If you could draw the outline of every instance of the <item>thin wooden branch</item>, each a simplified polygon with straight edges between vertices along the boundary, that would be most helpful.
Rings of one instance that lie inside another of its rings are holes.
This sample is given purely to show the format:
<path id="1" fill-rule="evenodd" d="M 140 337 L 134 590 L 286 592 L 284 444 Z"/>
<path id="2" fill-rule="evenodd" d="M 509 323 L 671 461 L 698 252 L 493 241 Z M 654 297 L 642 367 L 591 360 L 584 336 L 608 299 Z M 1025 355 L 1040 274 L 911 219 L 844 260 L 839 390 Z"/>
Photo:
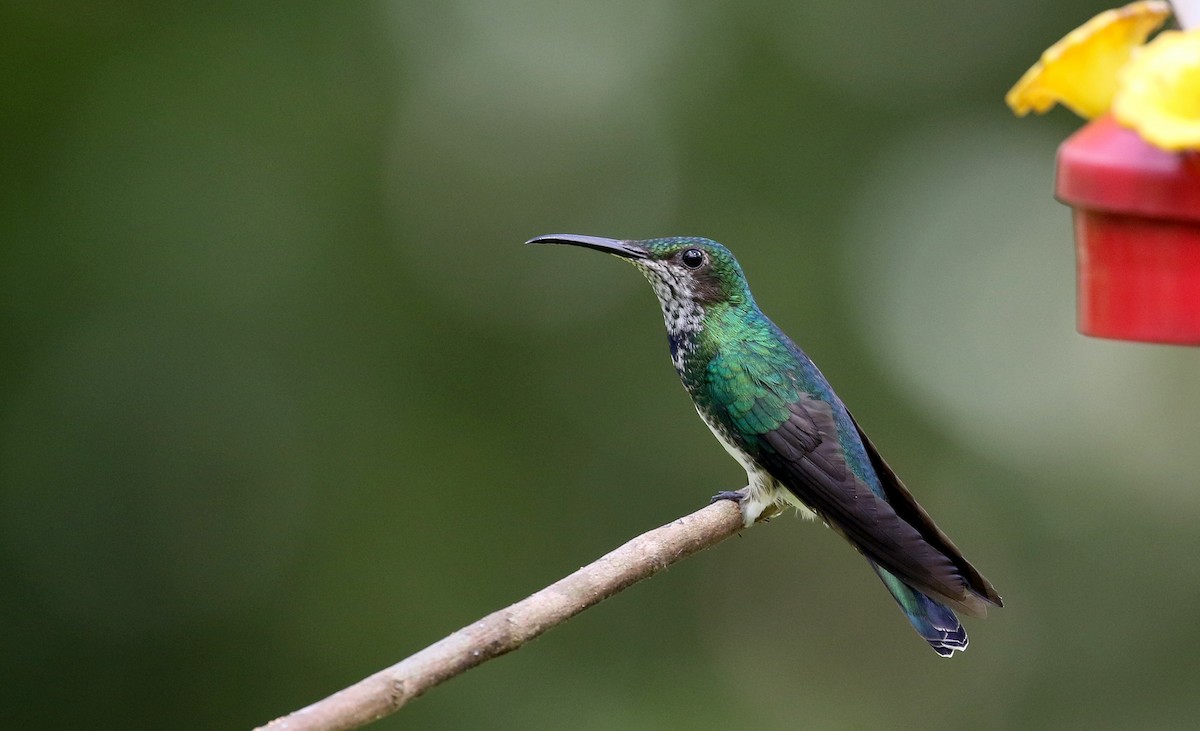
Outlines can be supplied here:
<path id="1" fill-rule="evenodd" d="M 431 688 L 493 658 L 508 653 L 582 611 L 686 557 L 734 535 L 743 527 L 741 511 L 732 501 L 720 500 L 690 515 L 643 534 L 574 573 L 516 603 L 463 628 L 402 661 L 313 704 L 259 727 L 258 731 L 342 731 L 358 728 L 392 713 Z"/>

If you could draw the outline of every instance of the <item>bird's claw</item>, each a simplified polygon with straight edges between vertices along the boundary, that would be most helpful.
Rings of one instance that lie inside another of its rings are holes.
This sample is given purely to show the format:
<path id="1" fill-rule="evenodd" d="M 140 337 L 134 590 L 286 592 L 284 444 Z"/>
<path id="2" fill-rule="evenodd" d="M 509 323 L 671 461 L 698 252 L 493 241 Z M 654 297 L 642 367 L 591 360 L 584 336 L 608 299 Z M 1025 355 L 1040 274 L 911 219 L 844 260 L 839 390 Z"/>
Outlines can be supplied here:
<path id="1" fill-rule="evenodd" d="M 743 490 L 738 490 L 730 491 L 721 491 L 711 497 L 710 504 L 723 500 L 727 500 L 732 501 L 736 504 L 740 505 L 747 497 L 747 493 Z"/>

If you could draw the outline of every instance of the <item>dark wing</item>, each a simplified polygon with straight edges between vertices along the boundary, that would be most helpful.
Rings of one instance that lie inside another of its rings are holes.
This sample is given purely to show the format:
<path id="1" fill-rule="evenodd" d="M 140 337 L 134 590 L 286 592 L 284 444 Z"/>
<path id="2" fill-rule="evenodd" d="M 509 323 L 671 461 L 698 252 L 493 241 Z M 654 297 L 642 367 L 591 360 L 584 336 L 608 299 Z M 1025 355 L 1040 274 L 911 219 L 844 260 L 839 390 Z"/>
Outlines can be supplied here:
<path id="1" fill-rule="evenodd" d="M 847 465 L 831 403 L 800 392 L 796 401 L 788 405 L 787 419 L 776 428 L 758 436 L 757 449 L 752 453 L 763 468 L 868 557 L 914 588 L 976 617 L 987 613 L 982 596 L 999 605 L 999 597 L 934 524 L 864 439 L 872 464 L 884 464 L 880 474 L 888 498 L 896 500 L 896 507 L 877 495 Z"/>
<path id="2" fill-rule="evenodd" d="M 962 576 L 966 578 L 971 590 L 996 606 L 1003 606 L 1003 601 L 989 581 L 965 559 L 961 552 L 945 533 L 938 527 L 923 507 L 919 504 L 883 458 L 852 415 L 848 413 L 865 448 L 890 504 L 902 520 L 917 529 L 928 543 L 934 546 L 953 561 Z"/>

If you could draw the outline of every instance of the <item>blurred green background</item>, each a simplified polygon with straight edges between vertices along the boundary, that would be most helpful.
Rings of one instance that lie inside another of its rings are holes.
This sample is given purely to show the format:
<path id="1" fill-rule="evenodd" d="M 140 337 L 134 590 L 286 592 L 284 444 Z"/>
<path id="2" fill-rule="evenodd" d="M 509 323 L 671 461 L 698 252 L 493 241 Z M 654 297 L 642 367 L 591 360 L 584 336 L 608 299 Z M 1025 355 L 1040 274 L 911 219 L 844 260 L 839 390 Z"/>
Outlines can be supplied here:
<path id="1" fill-rule="evenodd" d="M 1075 335 L 1069 212 L 1051 199 L 1054 147 L 1079 123 L 1067 113 L 1016 121 L 1002 104 L 1003 93 L 1051 42 L 1107 5 L 1087 2 L 618 2 L 602 3 L 5 4 L 0 144 L 0 724 L 3 728 L 244 729 L 322 697 L 545 585 L 639 533 L 701 506 L 714 491 L 741 487 L 744 476 L 695 417 L 670 365 L 652 292 L 630 267 L 590 252 L 521 247 L 534 234 L 571 232 L 629 238 L 684 234 L 720 239 L 738 253 L 763 308 L 812 354 L 897 470 L 1009 603 L 986 621 L 969 621 L 971 651 L 942 662 L 915 636 L 864 562 L 830 531 L 787 517 L 754 529 L 584 614 L 526 648 L 438 688 L 377 728 L 500 729 L 1194 728 L 1199 710 L 1200 535 L 1198 350 L 1103 342 Z"/>

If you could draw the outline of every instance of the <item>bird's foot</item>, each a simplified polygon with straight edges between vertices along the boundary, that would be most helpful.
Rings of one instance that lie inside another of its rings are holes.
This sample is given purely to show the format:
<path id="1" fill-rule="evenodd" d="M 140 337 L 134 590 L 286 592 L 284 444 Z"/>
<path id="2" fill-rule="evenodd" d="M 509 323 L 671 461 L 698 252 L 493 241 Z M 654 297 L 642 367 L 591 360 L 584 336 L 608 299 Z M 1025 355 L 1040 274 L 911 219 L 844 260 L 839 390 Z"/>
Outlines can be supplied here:
<path id="1" fill-rule="evenodd" d="M 719 492 L 710 499 L 710 504 L 723 500 L 729 500 L 738 505 L 742 512 L 744 524 L 747 528 L 757 522 L 766 522 L 783 512 L 782 505 L 769 499 L 764 501 L 761 497 L 761 493 L 748 486 L 739 490 Z"/>
<path id="2" fill-rule="evenodd" d="M 747 487 L 740 490 L 726 491 L 721 491 L 717 493 L 710 498 L 710 504 L 723 500 L 729 500 L 739 505 L 747 498 L 748 494 Z"/>

